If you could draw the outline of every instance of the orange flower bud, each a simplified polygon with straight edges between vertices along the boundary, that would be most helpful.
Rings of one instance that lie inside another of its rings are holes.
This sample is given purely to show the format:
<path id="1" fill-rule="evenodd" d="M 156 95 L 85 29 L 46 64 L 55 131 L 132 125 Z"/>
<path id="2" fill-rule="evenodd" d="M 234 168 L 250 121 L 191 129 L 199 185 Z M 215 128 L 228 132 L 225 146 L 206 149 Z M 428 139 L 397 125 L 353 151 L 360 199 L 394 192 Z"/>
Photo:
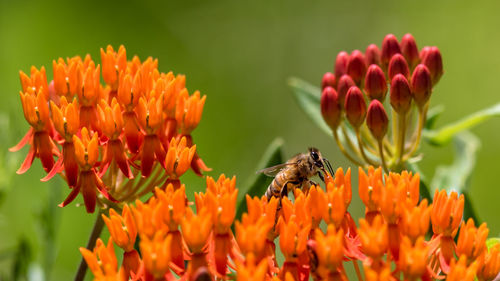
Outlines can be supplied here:
<path id="1" fill-rule="evenodd" d="M 372 100 L 368 108 L 367 114 L 366 123 L 370 131 L 375 138 L 380 141 L 386 135 L 388 126 L 388 117 L 386 112 L 381 102 L 375 99 L 376 100 Z"/>
<path id="2" fill-rule="evenodd" d="M 332 130 L 336 130 L 341 120 L 341 110 L 338 95 L 336 91 L 332 87 L 328 86 L 323 90 L 321 97 L 321 111 L 323 118 L 327 124 Z"/>
<path id="3" fill-rule="evenodd" d="M 307 240 L 310 230 L 310 224 L 304 227 L 300 227 L 295 216 L 292 216 L 288 222 L 285 222 L 281 216 L 278 223 L 280 227 L 280 237 L 279 241 L 282 253 L 285 257 L 286 261 L 295 261 L 299 255 L 301 255 L 306 249 Z"/>
<path id="4" fill-rule="evenodd" d="M 368 67 L 365 79 L 365 84 L 364 86 L 367 97 L 372 100 L 376 99 L 383 102 L 387 91 L 387 84 L 385 76 L 382 70 L 378 65 L 373 64 Z"/>
<path id="5" fill-rule="evenodd" d="M 91 138 L 89 135 L 88 129 L 85 126 L 81 131 L 81 138 L 76 135 L 73 135 L 73 141 L 75 145 L 75 153 L 78 163 L 84 170 L 88 170 L 93 167 L 99 158 L 99 153 L 98 134 L 94 133 Z"/>
<path id="6" fill-rule="evenodd" d="M 431 75 L 427 67 L 423 64 L 419 64 L 415 69 L 412 76 L 411 81 L 412 94 L 416 104 L 421 108 L 426 104 L 429 99 L 431 95 L 432 87 L 432 82 Z"/>
<path id="7" fill-rule="evenodd" d="M 400 54 L 395 54 L 391 59 L 389 63 L 388 70 L 388 76 L 391 81 L 396 74 L 402 74 L 407 80 L 409 77 L 409 73 L 410 73 L 408 65 L 404 57 Z"/>
<path id="8" fill-rule="evenodd" d="M 185 241 L 189 248 L 192 253 L 199 253 L 203 252 L 203 249 L 207 242 L 212 229 L 212 220 L 211 215 L 208 209 L 203 208 L 195 215 L 190 208 L 186 208 L 186 215 L 181 224 L 182 234 Z"/>
<path id="9" fill-rule="evenodd" d="M 398 113 L 403 114 L 409 111 L 411 106 L 411 93 L 409 84 L 406 78 L 402 74 L 398 74 L 393 77 L 391 84 L 390 95 L 390 103 L 394 110 Z"/>
<path id="10" fill-rule="evenodd" d="M 347 73 L 353 80 L 357 85 L 360 85 L 366 73 L 366 69 L 367 69 L 365 58 L 363 54 L 363 53 L 358 50 L 354 50 L 351 54 L 348 61 L 347 68 Z"/>
<path id="11" fill-rule="evenodd" d="M 400 47 L 397 39 L 393 34 L 389 34 L 384 37 L 382 44 L 381 57 L 382 68 L 386 70 L 391 59 L 393 55 L 400 53 L 401 53 Z"/>
<path id="12" fill-rule="evenodd" d="M 359 128 L 364 121 L 366 114 L 366 104 L 363 95 L 358 87 L 354 86 L 348 90 L 346 97 L 345 102 L 346 117 L 350 123 L 354 128 Z"/>
<path id="13" fill-rule="evenodd" d="M 433 46 L 426 50 L 425 53 L 422 51 L 423 56 L 422 57 L 422 64 L 426 65 L 429 70 L 432 80 L 432 85 L 436 85 L 439 81 L 443 73 L 443 67 L 441 54 L 438 48 Z"/>
<path id="14" fill-rule="evenodd" d="M 165 160 L 165 169 L 170 178 L 178 178 L 182 175 L 189 169 L 191 162 L 196 150 L 196 145 L 193 145 L 190 149 L 186 145 L 186 138 L 182 136 L 181 140 L 173 138 L 170 142 L 169 147 Z"/>
<path id="15" fill-rule="evenodd" d="M 419 59 L 419 54 L 416 42 L 414 38 L 410 33 L 404 35 L 402 39 L 400 44 L 401 50 L 402 53 L 408 63 L 410 67 L 410 69 L 412 69 L 419 63 L 420 57 Z"/>
<path id="16" fill-rule="evenodd" d="M 318 262 L 318 274 L 324 278 L 328 278 L 329 272 L 336 272 L 338 268 L 342 265 L 344 254 L 344 234 L 342 228 L 337 231 L 333 225 L 328 225 L 327 233 L 325 234 L 319 229 L 315 229 L 315 239 L 317 243 L 316 247 L 316 251 Z"/>
<path id="17" fill-rule="evenodd" d="M 400 228 L 402 233 L 412 240 L 413 244 L 420 237 L 425 236 L 429 228 L 430 219 L 430 215 L 432 207 L 428 205 L 428 201 L 425 199 L 420 202 L 419 206 L 405 208 L 401 219 Z"/>
<path id="18" fill-rule="evenodd" d="M 344 108 L 345 98 L 349 89 L 353 86 L 355 86 L 355 84 L 351 77 L 348 75 L 344 75 L 342 76 L 341 76 L 337 84 L 338 101 L 342 109 Z"/>
<path id="19" fill-rule="evenodd" d="M 267 260 L 262 260 L 258 263 L 256 262 L 260 261 L 252 254 L 249 254 L 246 259 L 245 263 L 239 262 L 236 263 L 237 269 L 237 281 L 262 281 L 269 280 L 266 278 L 267 272 L 267 266 L 268 268 Z"/>
<path id="20" fill-rule="evenodd" d="M 347 66 L 349 58 L 349 54 L 347 52 L 343 51 L 342 51 L 340 52 L 339 52 L 336 58 L 334 70 L 335 77 L 340 77 L 345 74 L 347 73 Z"/>
<path id="21" fill-rule="evenodd" d="M 337 83 L 336 78 L 336 77 L 333 73 L 329 72 L 326 72 L 323 77 L 322 80 L 321 87 L 324 91 L 325 87 L 329 86 L 333 88 L 335 88 Z"/>
<path id="22" fill-rule="evenodd" d="M 379 65 L 380 65 L 381 61 L 381 53 L 377 45 L 373 44 L 371 44 L 366 48 L 365 52 L 365 56 L 367 64 L 368 65 L 374 64 Z"/>

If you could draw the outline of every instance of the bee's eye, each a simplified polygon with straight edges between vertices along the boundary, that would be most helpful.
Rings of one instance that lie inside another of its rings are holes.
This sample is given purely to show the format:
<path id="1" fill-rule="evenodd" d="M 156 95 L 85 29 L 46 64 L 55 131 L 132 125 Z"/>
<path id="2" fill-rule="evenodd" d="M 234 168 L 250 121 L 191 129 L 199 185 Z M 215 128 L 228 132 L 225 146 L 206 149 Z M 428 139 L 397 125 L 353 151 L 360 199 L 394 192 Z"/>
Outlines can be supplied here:
<path id="1" fill-rule="evenodd" d="M 319 155 L 314 151 L 312 151 L 311 154 L 312 157 L 314 161 L 315 161 L 319 160 Z"/>

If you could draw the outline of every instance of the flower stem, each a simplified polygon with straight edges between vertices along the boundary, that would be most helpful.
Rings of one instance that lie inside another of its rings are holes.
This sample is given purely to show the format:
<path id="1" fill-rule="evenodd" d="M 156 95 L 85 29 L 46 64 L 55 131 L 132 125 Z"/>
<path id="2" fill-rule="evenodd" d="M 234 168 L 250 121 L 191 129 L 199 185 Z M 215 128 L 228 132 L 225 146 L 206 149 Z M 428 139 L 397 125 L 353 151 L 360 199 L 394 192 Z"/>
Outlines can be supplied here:
<path id="1" fill-rule="evenodd" d="M 362 281 L 363 279 L 361 275 L 360 269 L 358 265 L 357 260 L 352 260 L 356 273 L 357 277 L 359 281 Z"/>
<path id="2" fill-rule="evenodd" d="M 95 246 L 96 242 L 96 241 L 99 237 L 103 229 L 104 223 L 102 216 L 102 209 L 99 209 L 93 228 L 86 247 L 88 250 L 92 251 Z M 84 280 L 87 270 L 88 267 L 86 262 L 82 256 L 78 269 L 78 270 L 75 276 L 75 281 L 80 281 Z"/>
<path id="3" fill-rule="evenodd" d="M 356 135 L 358 143 L 359 149 L 363 158 L 365 161 L 367 163 L 374 166 L 379 166 L 379 164 L 373 161 L 368 157 L 367 156 L 364 150 L 363 143 L 361 136 L 360 130 L 358 127 L 356 130 Z"/>
<path id="4" fill-rule="evenodd" d="M 389 172 L 385 159 L 384 154 L 383 140 L 379 140 L 378 143 L 378 147 L 381 161 L 382 165 L 383 168 L 386 173 L 390 173 Z"/>
<path id="5" fill-rule="evenodd" d="M 338 136 L 338 134 L 336 130 L 333 130 L 334 138 L 340 150 L 344 155 L 347 158 L 353 163 L 356 165 L 361 166 L 365 166 L 365 165 L 351 156 L 345 149 L 343 145 Z"/>
<path id="6" fill-rule="evenodd" d="M 421 138 L 423 128 L 425 123 L 427 112 L 427 106 L 423 106 L 425 107 L 421 109 L 419 109 L 418 124 L 417 131 L 417 135 L 415 140 L 410 151 L 405 155 L 404 160 L 405 161 L 411 157 L 417 150 L 419 146 Z"/>

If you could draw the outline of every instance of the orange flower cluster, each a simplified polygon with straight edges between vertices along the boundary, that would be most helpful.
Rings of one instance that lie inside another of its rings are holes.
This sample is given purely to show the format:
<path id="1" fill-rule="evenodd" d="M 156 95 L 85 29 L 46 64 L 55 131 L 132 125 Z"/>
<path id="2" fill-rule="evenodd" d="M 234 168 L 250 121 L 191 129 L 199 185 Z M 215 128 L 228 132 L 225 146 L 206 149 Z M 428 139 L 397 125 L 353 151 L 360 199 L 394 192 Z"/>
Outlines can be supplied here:
<path id="1" fill-rule="evenodd" d="M 155 189 L 155 195 L 146 203 L 137 201 L 135 207 L 125 206 L 121 216 L 113 211 L 104 219 L 112 236 L 107 244 L 99 241 L 93 252 L 82 248 L 82 253 L 97 280 L 220 280 L 224 279 L 249 280 L 318 280 L 348 280 L 345 269 L 346 263 L 352 262 L 359 280 L 475 280 L 493 280 L 500 272 L 500 243 L 487 250 L 486 243 L 488 229 L 484 223 L 477 228 L 473 220 L 461 221 L 465 197 L 454 192 L 436 191 L 432 205 L 425 200 L 419 202 L 419 176 L 407 172 L 383 174 L 382 169 L 370 167 L 367 172 L 359 168 L 359 194 L 366 207 L 366 213 L 357 226 L 348 211 L 352 195 L 350 170 L 338 169 L 334 178 L 327 174 L 325 179 L 326 187 L 314 186 L 306 193 L 295 189 L 295 200 L 272 198 L 268 201 L 265 195 L 261 198 L 246 196 L 248 211 L 235 223 L 236 196 L 235 178 L 229 179 L 223 175 L 216 181 L 208 176 L 206 192 L 195 194 L 196 214 L 192 211 L 185 200 L 184 185 L 176 190 L 170 183 L 165 190 Z M 112 243 L 123 249 L 123 262 L 119 266 Z M 279 265 L 276 258 L 277 244 L 284 257 L 284 263 Z M 433 234 L 431 238 L 425 239 L 431 228 Z M 139 238 L 139 248 L 133 248 Z M 360 261 L 364 269 L 364 274 L 359 267 Z M 235 236 L 231 229 L 234 221 Z"/>
<path id="2" fill-rule="evenodd" d="M 105 50 L 101 49 L 101 65 L 96 65 L 89 55 L 85 57 L 61 58 L 53 61 L 53 80 L 48 82 L 45 68 L 32 67 L 30 75 L 20 72 L 22 88 L 20 95 L 25 117 L 31 127 L 21 141 L 10 151 L 16 151 L 29 143 L 30 149 L 18 173 L 22 174 L 28 170 L 35 158 L 39 158 L 47 175 L 41 181 L 46 181 L 58 174 L 64 177 L 72 191 L 61 206 L 69 204 L 82 192 L 87 212 L 94 212 L 97 198 L 102 204 L 104 198 L 110 201 L 128 202 L 150 191 L 157 185 L 172 183 L 177 189 L 180 185 L 179 178 L 190 166 L 197 175 L 209 170 L 197 153 L 191 134 L 200 122 L 206 97 L 195 91 L 191 96 L 185 86 L 185 76 L 158 71 L 158 60 L 150 57 L 141 62 L 136 55 L 128 62 L 125 48 L 121 45 L 117 52 L 109 45 Z M 141 173 L 141 179 L 134 180 Z M 101 85 L 101 79 L 106 83 Z"/>

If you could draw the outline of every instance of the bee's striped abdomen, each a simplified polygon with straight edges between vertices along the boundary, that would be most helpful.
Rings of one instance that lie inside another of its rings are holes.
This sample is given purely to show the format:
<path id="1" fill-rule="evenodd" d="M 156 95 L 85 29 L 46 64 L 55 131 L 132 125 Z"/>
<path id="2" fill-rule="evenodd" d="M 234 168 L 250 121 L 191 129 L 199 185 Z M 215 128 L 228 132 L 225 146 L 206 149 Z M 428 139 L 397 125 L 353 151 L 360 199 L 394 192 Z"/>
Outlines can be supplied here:
<path id="1" fill-rule="evenodd" d="M 275 177 L 268 187 L 265 194 L 268 199 L 268 200 L 272 198 L 270 197 L 275 197 L 280 198 L 281 194 L 283 188 L 287 188 L 284 186 L 287 182 L 286 178 L 286 174 L 283 172 L 279 172 Z"/>

